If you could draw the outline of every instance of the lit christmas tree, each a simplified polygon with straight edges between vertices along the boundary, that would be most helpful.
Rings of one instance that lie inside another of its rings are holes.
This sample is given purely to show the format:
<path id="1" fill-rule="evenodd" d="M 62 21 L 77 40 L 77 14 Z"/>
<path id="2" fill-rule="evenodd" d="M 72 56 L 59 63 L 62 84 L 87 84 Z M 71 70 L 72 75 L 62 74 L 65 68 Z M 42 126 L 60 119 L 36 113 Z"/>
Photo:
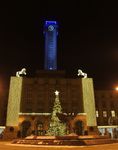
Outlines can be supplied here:
<path id="1" fill-rule="evenodd" d="M 59 99 L 59 92 L 57 91 L 55 91 L 55 96 L 56 96 L 54 104 L 52 113 L 51 118 L 50 124 L 49 128 L 47 132 L 47 135 L 57 136 L 61 136 L 66 135 L 66 124 L 62 123 L 59 119 L 57 115 L 57 113 L 62 113 L 62 109 Z"/>

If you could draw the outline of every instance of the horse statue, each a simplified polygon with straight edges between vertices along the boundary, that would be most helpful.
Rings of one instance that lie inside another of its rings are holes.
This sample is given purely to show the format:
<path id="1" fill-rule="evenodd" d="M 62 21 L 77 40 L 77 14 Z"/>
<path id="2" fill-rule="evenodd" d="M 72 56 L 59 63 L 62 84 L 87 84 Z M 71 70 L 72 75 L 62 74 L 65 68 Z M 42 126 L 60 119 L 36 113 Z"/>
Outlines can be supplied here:
<path id="1" fill-rule="evenodd" d="M 83 76 L 83 78 L 87 78 L 87 73 L 84 73 L 82 70 L 78 69 L 78 74 L 76 75 L 81 76 Z"/>
<path id="2" fill-rule="evenodd" d="M 17 71 L 16 74 L 17 78 L 18 77 L 26 75 L 26 68 L 22 68 L 21 71 Z"/>

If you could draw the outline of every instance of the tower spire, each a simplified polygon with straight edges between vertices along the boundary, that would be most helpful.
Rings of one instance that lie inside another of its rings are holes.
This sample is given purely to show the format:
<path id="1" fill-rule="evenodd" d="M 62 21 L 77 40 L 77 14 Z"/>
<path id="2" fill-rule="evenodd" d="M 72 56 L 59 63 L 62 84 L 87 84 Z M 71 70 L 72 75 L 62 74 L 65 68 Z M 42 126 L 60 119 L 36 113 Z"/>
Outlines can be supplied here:
<path id="1" fill-rule="evenodd" d="M 57 35 L 58 31 L 57 30 L 58 26 L 56 21 L 45 21 L 44 29 L 45 41 L 45 60 L 44 69 L 47 70 L 56 70 L 57 68 Z"/>

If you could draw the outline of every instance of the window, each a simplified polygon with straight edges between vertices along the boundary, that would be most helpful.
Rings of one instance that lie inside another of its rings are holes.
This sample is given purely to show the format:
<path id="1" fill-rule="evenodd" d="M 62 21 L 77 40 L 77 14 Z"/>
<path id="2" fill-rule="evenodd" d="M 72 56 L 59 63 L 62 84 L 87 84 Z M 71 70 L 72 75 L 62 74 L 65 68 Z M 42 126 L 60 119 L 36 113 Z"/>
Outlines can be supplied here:
<path id="1" fill-rule="evenodd" d="M 111 116 L 114 117 L 115 117 L 115 111 L 113 110 L 111 110 Z"/>
<path id="2" fill-rule="evenodd" d="M 99 113 L 97 109 L 96 112 L 96 117 L 99 117 Z"/>
<path id="3" fill-rule="evenodd" d="M 107 117 L 107 111 L 103 111 L 103 117 Z"/>

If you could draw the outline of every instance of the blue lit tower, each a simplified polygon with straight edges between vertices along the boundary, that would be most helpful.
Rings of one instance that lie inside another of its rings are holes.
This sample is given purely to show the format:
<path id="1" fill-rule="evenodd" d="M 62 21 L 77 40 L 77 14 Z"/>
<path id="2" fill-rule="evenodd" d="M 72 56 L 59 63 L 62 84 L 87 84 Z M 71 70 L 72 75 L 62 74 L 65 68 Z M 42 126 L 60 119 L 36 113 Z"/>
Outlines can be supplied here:
<path id="1" fill-rule="evenodd" d="M 56 70 L 57 68 L 57 36 L 58 32 L 57 30 L 58 26 L 56 21 L 45 21 L 44 29 L 45 41 L 45 62 L 44 66 L 45 70 Z"/>

